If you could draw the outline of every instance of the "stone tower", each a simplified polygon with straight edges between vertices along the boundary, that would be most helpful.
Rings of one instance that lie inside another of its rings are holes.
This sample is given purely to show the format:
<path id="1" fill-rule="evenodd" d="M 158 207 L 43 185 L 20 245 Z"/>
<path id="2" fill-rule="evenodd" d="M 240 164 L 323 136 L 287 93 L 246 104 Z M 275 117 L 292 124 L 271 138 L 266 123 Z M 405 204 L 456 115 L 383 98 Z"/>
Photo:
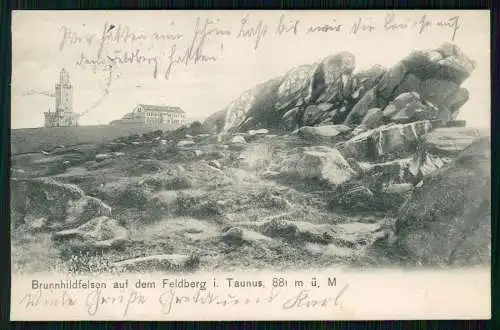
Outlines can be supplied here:
<path id="1" fill-rule="evenodd" d="M 55 106 L 56 112 L 72 112 L 72 106 L 73 88 L 69 80 L 69 75 L 67 71 L 63 68 L 60 73 L 60 81 L 55 86 L 56 108 Z"/>
<path id="2" fill-rule="evenodd" d="M 49 111 L 44 113 L 45 117 L 45 127 L 69 127 L 78 126 L 78 114 L 73 112 L 73 87 L 70 82 L 68 72 L 63 68 L 60 73 L 59 82 L 55 84 L 55 112 L 51 112 Z"/>

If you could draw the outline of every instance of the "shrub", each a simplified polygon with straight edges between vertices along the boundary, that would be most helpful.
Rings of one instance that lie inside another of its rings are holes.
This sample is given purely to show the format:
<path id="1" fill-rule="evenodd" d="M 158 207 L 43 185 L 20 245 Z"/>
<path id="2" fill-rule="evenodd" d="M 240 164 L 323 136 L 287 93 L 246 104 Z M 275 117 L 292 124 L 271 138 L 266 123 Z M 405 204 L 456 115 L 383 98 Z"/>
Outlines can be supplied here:
<path id="1" fill-rule="evenodd" d="M 177 155 L 180 150 L 176 145 L 172 144 L 168 145 L 157 148 L 155 153 L 153 154 L 152 154 L 151 158 L 159 160 L 168 160 L 172 159 L 175 155 Z"/>
<path id="2" fill-rule="evenodd" d="M 144 180 L 144 184 L 149 186 L 155 190 L 178 190 L 187 189 L 192 187 L 192 183 L 190 179 L 184 175 L 180 174 L 175 176 L 163 177 L 155 177 L 149 178 Z"/>
<path id="3" fill-rule="evenodd" d="M 132 186 L 128 186 L 125 190 L 120 193 L 119 194 L 116 202 L 120 205 L 124 207 L 133 208 L 137 208 L 142 210 L 146 208 L 147 203 L 149 199 L 149 194 L 145 190 L 138 187 Z"/>
<path id="4" fill-rule="evenodd" d="M 161 137 L 163 135 L 163 131 L 161 130 L 155 130 L 155 131 L 143 133 L 142 136 L 145 139 L 153 139 L 159 137 Z"/>
<path id="5" fill-rule="evenodd" d="M 58 163 L 51 164 L 48 168 L 45 174 L 48 175 L 56 175 L 64 173 L 66 170 L 66 165 L 61 162 L 56 162 Z"/>
<path id="6" fill-rule="evenodd" d="M 136 164 L 132 163 L 129 167 L 127 172 L 131 175 L 139 175 L 158 172 L 162 169 L 161 163 L 157 161 L 153 160 L 149 160 L 145 161 L 142 161 L 138 163 L 140 164 L 134 163 Z"/>
<path id="7" fill-rule="evenodd" d="M 204 201 L 203 202 L 199 196 L 191 196 L 181 193 L 179 193 L 177 200 L 177 213 L 180 215 L 196 217 L 203 218 L 210 218 L 224 215 L 224 210 L 222 205 L 218 204 L 216 200 L 210 199 Z"/>
<path id="8" fill-rule="evenodd" d="M 54 270 L 59 273 L 64 273 L 72 275 L 99 274 L 105 272 L 112 270 L 111 269 L 110 261 L 98 253 L 93 253 L 80 251 L 80 252 L 75 254 L 67 255 L 67 259 L 62 259 L 58 261 L 50 267 Z"/>

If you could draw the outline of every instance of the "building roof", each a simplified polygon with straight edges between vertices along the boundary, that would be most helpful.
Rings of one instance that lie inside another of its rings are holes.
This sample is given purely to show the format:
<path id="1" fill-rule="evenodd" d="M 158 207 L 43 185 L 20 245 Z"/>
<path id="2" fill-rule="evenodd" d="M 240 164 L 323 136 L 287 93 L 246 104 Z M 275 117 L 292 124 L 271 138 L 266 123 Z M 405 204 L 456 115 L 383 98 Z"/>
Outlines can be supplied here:
<path id="1" fill-rule="evenodd" d="M 180 107 L 174 106 L 163 106 L 153 105 L 139 104 L 143 109 L 147 111 L 164 112 L 170 112 L 181 113 L 185 113 Z"/>

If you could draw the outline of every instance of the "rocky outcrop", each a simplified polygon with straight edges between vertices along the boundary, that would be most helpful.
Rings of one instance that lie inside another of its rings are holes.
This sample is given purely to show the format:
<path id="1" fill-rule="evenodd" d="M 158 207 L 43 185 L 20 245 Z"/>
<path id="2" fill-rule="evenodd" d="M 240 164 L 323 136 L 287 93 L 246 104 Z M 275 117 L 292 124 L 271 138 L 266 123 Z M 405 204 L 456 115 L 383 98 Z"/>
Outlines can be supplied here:
<path id="1" fill-rule="evenodd" d="M 96 198 L 88 196 L 76 185 L 60 183 L 53 179 L 49 178 L 31 179 L 21 180 L 11 179 L 12 224 L 16 227 L 23 224 L 33 229 L 54 228 L 62 228 L 81 224 L 96 217 L 103 216 L 111 216 L 111 208 L 100 200 Z"/>
<path id="2" fill-rule="evenodd" d="M 353 127 L 361 124 L 362 126 L 357 132 L 390 123 L 409 123 L 415 121 L 440 119 L 441 125 L 455 119 L 461 106 L 466 103 L 469 97 L 468 91 L 460 86 L 475 68 L 476 63 L 468 58 L 457 46 L 447 43 L 434 50 L 415 51 L 388 69 L 376 65 L 365 71 L 355 72 L 355 58 L 350 52 L 342 52 L 328 56 L 318 63 L 299 66 L 289 71 L 283 76 L 266 82 L 244 93 L 237 99 L 229 104 L 225 110 L 207 120 L 212 123 L 219 121 L 223 113 L 225 117 L 222 131 L 245 131 L 262 127 L 276 128 L 291 131 L 301 126 L 318 126 L 328 124 L 345 124 Z M 383 120 L 371 113 L 368 122 L 365 118 L 373 107 L 383 110 Z"/>
<path id="3" fill-rule="evenodd" d="M 383 112 L 378 108 L 373 108 L 369 110 L 368 110 L 360 125 L 363 125 L 364 129 L 372 129 L 378 127 L 382 123 L 383 119 Z"/>
<path id="4" fill-rule="evenodd" d="M 383 116 L 388 122 L 401 123 L 406 123 L 418 120 L 436 120 L 439 116 L 439 111 L 436 107 L 429 103 L 423 105 L 419 94 L 415 92 L 407 92 L 397 96 L 394 100 L 389 103 L 383 111 Z"/>
<path id="5" fill-rule="evenodd" d="M 351 179 L 356 173 L 338 150 L 325 147 L 307 147 L 286 159 L 280 167 L 281 174 L 289 176 L 295 176 L 300 179 L 316 179 L 335 186 L 340 185 Z"/>
<path id="6" fill-rule="evenodd" d="M 322 103 L 315 105 L 310 105 L 306 107 L 304 113 L 303 112 L 302 124 L 307 125 L 313 125 L 322 122 L 329 114 L 329 110 L 333 108 L 333 104 L 329 103 Z"/>
<path id="7" fill-rule="evenodd" d="M 279 85 L 277 92 L 277 101 L 275 105 L 275 109 L 282 112 L 295 106 L 299 106 L 311 100 L 312 84 L 313 75 L 316 69 L 316 65 L 304 65 L 293 69 L 284 75 Z"/>
<path id="8" fill-rule="evenodd" d="M 281 82 L 281 78 L 270 80 L 247 91 L 238 98 L 229 104 L 224 111 L 225 115 L 224 124 L 221 132 L 227 132 L 240 130 L 244 131 L 255 128 L 259 128 L 262 123 L 277 122 L 280 117 L 280 111 L 274 111 Z"/>
<path id="9" fill-rule="evenodd" d="M 336 225 L 326 224 L 316 224 L 304 221 L 290 221 L 277 218 L 258 224 L 258 230 L 263 234 L 269 237 L 278 238 L 297 244 L 315 243 L 322 245 L 331 245 L 353 249 L 359 249 L 368 245 L 384 234 L 380 231 L 382 223 L 374 223 L 370 224 L 356 223 Z"/>
<path id="10" fill-rule="evenodd" d="M 467 147 L 455 160 L 439 171 L 433 173 L 423 180 L 423 184 L 414 190 L 411 196 L 401 208 L 396 225 L 396 233 L 397 239 L 393 247 L 406 259 L 413 263 L 428 265 L 457 266 L 489 263 L 491 255 L 491 205 L 490 140 L 487 136 L 477 140 Z"/>
<path id="11" fill-rule="evenodd" d="M 480 137 L 488 134 L 488 132 L 473 128 L 465 127 L 442 127 L 444 128 L 439 128 L 430 133 L 425 136 L 426 147 L 431 153 L 445 157 L 455 157 L 473 142 Z"/>
<path id="12" fill-rule="evenodd" d="M 93 219 L 73 229 L 69 229 L 57 232 L 53 235 L 53 239 L 59 243 L 63 243 L 66 247 L 69 246 L 73 249 L 77 249 L 85 251 L 96 249 L 100 249 L 118 247 L 127 241 L 129 237 L 129 233 L 127 229 L 118 223 L 118 221 L 105 216 L 101 216 Z"/>
<path id="13" fill-rule="evenodd" d="M 384 156 L 390 156 L 396 158 L 404 154 L 412 154 L 415 149 L 415 143 L 421 137 L 430 131 L 434 127 L 431 121 L 426 120 L 404 124 L 390 124 L 366 131 L 338 145 L 343 155 L 349 158 L 354 158 L 360 160 L 374 160 L 382 158 Z"/>

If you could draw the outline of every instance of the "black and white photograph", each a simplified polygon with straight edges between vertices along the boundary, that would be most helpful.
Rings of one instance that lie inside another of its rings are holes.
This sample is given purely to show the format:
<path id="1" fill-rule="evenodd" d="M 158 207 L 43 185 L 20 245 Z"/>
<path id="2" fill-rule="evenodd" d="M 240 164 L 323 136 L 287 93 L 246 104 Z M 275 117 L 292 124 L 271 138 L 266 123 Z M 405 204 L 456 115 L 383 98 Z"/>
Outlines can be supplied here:
<path id="1" fill-rule="evenodd" d="M 309 313 L 336 318 L 318 306 L 319 312 L 293 311 L 315 295 L 315 272 L 339 269 L 369 274 L 391 270 L 399 274 L 484 272 L 467 280 L 482 287 L 476 293 L 478 316 L 489 315 L 489 285 L 491 250 L 490 24 L 489 11 L 14 11 L 12 16 L 11 143 L 10 193 L 11 257 L 12 280 L 22 279 L 11 299 L 18 318 L 60 318 L 72 312 L 53 307 L 82 303 L 80 318 L 127 318 L 141 301 L 138 290 L 124 308 L 110 305 L 111 298 L 97 297 L 101 308 L 119 309 L 118 314 L 99 312 L 88 297 L 71 298 L 71 289 L 107 288 L 99 278 L 162 275 L 161 280 L 134 285 L 145 290 L 143 310 L 151 300 L 147 318 L 154 318 L 154 304 L 159 300 L 158 319 L 166 307 L 164 290 L 175 287 L 178 296 L 184 291 L 174 278 L 190 283 L 183 288 L 203 294 L 204 286 L 256 293 L 258 289 L 283 289 L 300 286 L 302 297 L 291 301 L 291 295 L 277 304 L 282 320 Z M 378 287 L 392 282 L 381 275 L 370 287 L 355 279 L 336 271 L 336 279 L 319 278 L 322 294 L 336 285 L 333 297 L 320 296 L 306 306 L 329 303 L 338 307 L 343 295 L 352 312 L 336 314 L 346 318 L 364 318 L 349 293 Z M 393 314 L 385 309 L 370 316 L 408 317 L 412 306 L 409 302 Z M 257 309 L 243 306 L 238 310 L 253 318 L 270 317 L 264 305 Z M 444 310 L 460 300 L 451 294 L 430 299 Z M 178 297 L 169 302 L 169 312 L 174 313 L 173 304 L 196 310 L 195 301 Z M 416 301 L 415 313 L 432 313 Z M 135 280 L 119 287 L 108 284 L 107 289 L 131 288 Z M 426 297 L 419 295 L 424 303 L 430 286 L 421 282 Z M 199 311 L 201 319 L 211 319 L 210 312 Z M 146 298 L 146 293 L 156 291 L 161 298 Z M 207 281 L 188 282 L 191 274 Z M 453 311 L 468 313 L 464 304 Z M 217 312 L 231 318 L 231 309 Z M 303 273 L 304 279 L 285 276 Z M 399 293 L 387 293 L 388 300 Z M 257 280 L 258 274 L 271 274 Z"/>

